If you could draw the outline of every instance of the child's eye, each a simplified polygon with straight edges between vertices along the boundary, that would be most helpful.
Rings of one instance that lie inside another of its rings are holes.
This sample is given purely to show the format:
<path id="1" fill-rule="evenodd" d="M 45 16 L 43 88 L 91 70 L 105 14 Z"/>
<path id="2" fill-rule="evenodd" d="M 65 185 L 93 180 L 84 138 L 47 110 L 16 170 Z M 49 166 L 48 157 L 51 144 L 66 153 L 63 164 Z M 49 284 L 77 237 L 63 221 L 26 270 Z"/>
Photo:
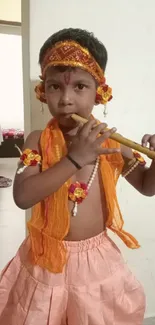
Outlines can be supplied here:
<path id="1" fill-rule="evenodd" d="M 49 84 L 49 89 L 52 90 L 58 90 L 60 88 L 58 84 L 51 84 L 50 86 Z"/>
<path id="2" fill-rule="evenodd" d="M 75 87 L 79 90 L 84 90 L 82 89 L 86 88 L 86 85 L 82 84 L 79 84 Z"/>

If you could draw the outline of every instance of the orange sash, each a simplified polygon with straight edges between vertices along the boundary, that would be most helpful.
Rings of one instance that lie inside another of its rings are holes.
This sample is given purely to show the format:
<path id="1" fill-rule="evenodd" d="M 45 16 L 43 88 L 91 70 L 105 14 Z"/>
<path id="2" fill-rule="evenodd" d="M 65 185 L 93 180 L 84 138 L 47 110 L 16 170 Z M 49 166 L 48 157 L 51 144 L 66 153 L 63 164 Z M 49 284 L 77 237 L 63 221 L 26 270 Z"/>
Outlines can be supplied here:
<path id="1" fill-rule="evenodd" d="M 67 261 L 67 253 L 63 243 L 64 239 L 68 233 L 70 226 L 70 213 L 68 207 L 68 188 L 72 180 L 68 180 L 58 191 L 33 207 L 32 217 L 28 224 L 29 231 L 32 245 L 32 259 L 33 263 L 45 268 L 54 273 L 61 273 Z M 106 226 L 120 237 L 128 247 L 134 249 L 139 247 L 137 240 L 131 235 L 123 230 L 123 224 L 124 224 L 117 199 L 116 190 L 116 183 L 122 171 L 124 163 L 121 153 L 106 155 L 101 155 L 100 168 L 104 191 L 105 191 L 106 202 L 108 210 L 108 216 Z M 42 133 L 41 139 L 42 163 L 42 171 L 43 171 L 55 165 L 67 152 L 66 144 L 62 133 L 58 126 L 57 120 L 53 119 L 47 126 Z M 113 148 L 119 148 L 119 143 L 109 139 L 104 143 L 104 147 Z"/>

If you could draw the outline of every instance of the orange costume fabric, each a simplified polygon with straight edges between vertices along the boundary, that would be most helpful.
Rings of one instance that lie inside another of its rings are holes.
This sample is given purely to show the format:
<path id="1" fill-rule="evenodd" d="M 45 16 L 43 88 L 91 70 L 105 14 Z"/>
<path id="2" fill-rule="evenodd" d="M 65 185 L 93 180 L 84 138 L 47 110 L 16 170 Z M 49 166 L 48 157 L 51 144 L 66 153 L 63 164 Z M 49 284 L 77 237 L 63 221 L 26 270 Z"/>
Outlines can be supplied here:
<path id="1" fill-rule="evenodd" d="M 68 207 L 68 189 L 72 180 L 68 180 L 58 191 L 36 205 L 33 209 L 32 218 L 28 223 L 28 227 L 30 235 L 32 248 L 32 262 L 54 273 L 61 273 L 67 261 L 67 252 L 65 247 L 63 241 L 69 230 L 70 224 L 70 215 Z M 139 247 L 137 240 L 131 235 L 123 230 L 123 221 L 116 195 L 116 183 L 122 171 L 123 165 L 123 159 L 120 153 L 109 155 L 102 155 L 100 161 L 100 168 L 103 186 L 105 192 L 106 202 L 108 210 L 108 217 L 106 226 L 118 235 L 128 247 L 133 249 Z M 42 133 L 40 144 L 41 145 L 42 159 L 42 169 L 43 171 L 53 166 L 60 161 L 61 158 L 66 155 L 67 151 L 65 140 L 56 120 L 54 118 L 47 126 Z M 103 145 L 104 147 L 113 148 L 119 148 L 119 144 L 113 140 L 108 139 Z"/>

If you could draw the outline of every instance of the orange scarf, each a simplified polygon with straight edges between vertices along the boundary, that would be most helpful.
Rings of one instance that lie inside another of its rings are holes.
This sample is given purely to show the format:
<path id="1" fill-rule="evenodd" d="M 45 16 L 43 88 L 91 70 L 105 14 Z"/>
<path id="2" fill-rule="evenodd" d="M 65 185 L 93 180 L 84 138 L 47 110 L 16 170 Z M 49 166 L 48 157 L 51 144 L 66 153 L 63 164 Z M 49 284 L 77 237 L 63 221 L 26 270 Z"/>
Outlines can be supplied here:
<path id="1" fill-rule="evenodd" d="M 54 273 L 61 273 L 67 261 L 67 252 L 64 246 L 63 241 L 68 233 L 70 226 L 70 213 L 68 207 L 68 188 L 72 180 L 68 180 L 58 191 L 39 203 L 33 208 L 32 217 L 28 224 L 32 247 L 32 262 Z M 120 153 L 107 155 L 101 155 L 100 166 L 101 175 L 105 193 L 108 215 L 106 226 L 119 236 L 129 248 L 135 249 L 139 247 L 137 240 L 131 235 L 122 229 L 124 224 L 118 203 L 116 193 L 116 183 L 122 171 L 124 162 Z M 58 126 L 57 120 L 53 119 L 47 126 L 42 133 L 40 144 L 42 153 L 42 171 L 43 171 L 55 165 L 60 159 L 66 155 L 67 149 L 65 141 L 62 133 Z M 108 139 L 104 144 L 104 147 L 113 148 L 120 148 L 119 144 L 113 140 Z"/>

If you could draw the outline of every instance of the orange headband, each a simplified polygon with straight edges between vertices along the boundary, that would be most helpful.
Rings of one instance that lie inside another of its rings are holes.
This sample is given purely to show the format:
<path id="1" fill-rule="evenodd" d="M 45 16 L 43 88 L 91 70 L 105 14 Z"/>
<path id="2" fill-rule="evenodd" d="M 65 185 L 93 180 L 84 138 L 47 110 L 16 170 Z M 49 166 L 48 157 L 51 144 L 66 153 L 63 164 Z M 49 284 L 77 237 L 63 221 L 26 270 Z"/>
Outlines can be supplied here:
<path id="1" fill-rule="evenodd" d="M 64 66 L 77 67 L 82 69 L 90 73 L 94 78 L 97 81 L 98 85 L 96 96 L 96 104 L 105 104 L 112 99 L 112 90 L 105 82 L 104 72 L 96 61 L 86 48 L 84 48 L 78 43 L 74 41 L 68 41 L 59 42 L 55 44 L 52 48 L 48 50 L 41 65 L 41 70 L 42 74 L 41 79 L 43 80 L 39 84 L 35 89 L 37 98 L 41 101 L 46 103 L 44 85 L 44 81 L 47 68 L 54 66 L 54 67 L 59 66 Z"/>

